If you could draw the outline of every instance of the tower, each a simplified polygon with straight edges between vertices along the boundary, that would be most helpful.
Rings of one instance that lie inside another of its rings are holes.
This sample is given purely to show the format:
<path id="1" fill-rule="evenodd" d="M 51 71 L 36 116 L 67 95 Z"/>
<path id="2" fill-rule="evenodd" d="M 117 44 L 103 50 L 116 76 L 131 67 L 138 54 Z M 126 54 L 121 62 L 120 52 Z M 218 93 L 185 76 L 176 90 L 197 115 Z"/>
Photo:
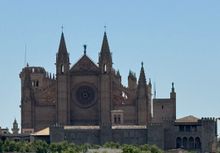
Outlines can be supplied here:
<path id="1" fill-rule="evenodd" d="M 137 91 L 137 110 L 138 124 L 141 125 L 146 125 L 149 121 L 150 113 L 152 112 L 149 112 L 150 102 L 148 100 L 148 94 L 147 94 L 148 92 L 147 83 L 144 70 L 143 63 L 142 61 L 142 64 L 139 78 L 138 82 Z"/>
<path id="2" fill-rule="evenodd" d="M 173 103 L 173 112 L 171 113 L 173 113 L 172 117 L 173 115 L 173 120 L 176 120 L 176 94 L 174 84 L 174 82 L 172 82 L 172 86 L 170 94 L 170 98 L 172 103 Z"/>
<path id="3" fill-rule="evenodd" d="M 16 118 L 13 123 L 13 128 L 11 129 L 13 133 L 14 134 L 18 134 L 19 130 L 17 120 L 16 122 Z"/>
<path id="4" fill-rule="evenodd" d="M 57 90 L 57 113 L 57 123 L 63 125 L 65 125 L 69 123 L 69 109 L 68 111 L 69 105 L 69 82 L 69 64 L 70 66 L 69 59 L 69 55 L 67 51 L 64 35 L 64 34 L 62 31 L 59 47 L 58 52 L 56 56 L 56 72 Z"/>
<path id="5" fill-rule="evenodd" d="M 100 75 L 100 108 L 101 112 L 100 116 L 101 132 L 101 142 L 102 144 L 111 140 L 112 133 L 111 132 L 111 110 L 112 90 L 112 79 L 111 75 L 112 65 L 112 58 L 109 47 L 106 33 L 105 31 L 104 34 L 101 50 L 99 57 L 99 61 Z"/>
<path id="6" fill-rule="evenodd" d="M 22 115 L 21 122 L 21 127 L 22 127 L 21 131 L 22 133 L 26 131 L 26 129 L 31 130 L 29 129 L 34 129 L 34 120 L 35 122 L 34 115 L 34 109 L 35 99 L 33 90 L 32 86 L 31 75 L 31 69 L 28 64 L 27 65 L 22 71 L 20 74 L 21 84 L 21 117 Z"/>
<path id="7" fill-rule="evenodd" d="M 111 73 L 112 65 L 112 57 L 109 47 L 107 36 L 106 32 L 104 32 L 104 35 L 102 44 L 101 51 L 99 57 L 99 66 L 102 74 L 107 74 Z"/>

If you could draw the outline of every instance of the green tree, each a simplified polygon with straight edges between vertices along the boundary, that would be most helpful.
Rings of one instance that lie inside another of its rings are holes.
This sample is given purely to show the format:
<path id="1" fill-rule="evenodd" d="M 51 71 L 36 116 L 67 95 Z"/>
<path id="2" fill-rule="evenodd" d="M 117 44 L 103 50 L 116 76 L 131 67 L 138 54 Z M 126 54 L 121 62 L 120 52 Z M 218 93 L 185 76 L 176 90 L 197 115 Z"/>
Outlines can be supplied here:
<path id="1" fill-rule="evenodd" d="M 141 150 L 137 147 L 133 145 L 123 145 L 122 148 L 123 153 L 141 153 Z"/>
<path id="2" fill-rule="evenodd" d="M 0 153 L 4 152 L 3 151 L 3 143 L 0 139 Z"/>
<path id="3" fill-rule="evenodd" d="M 120 144 L 115 142 L 108 142 L 104 144 L 103 147 L 105 148 L 109 148 L 116 149 L 120 148 Z"/>
<path id="4" fill-rule="evenodd" d="M 150 150 L 151 152 L 152 153 L 162 153 L 164 152 L 155 145 L 152 145 Z"/>
<path id="5" fill-rule="evenodd" d="M 48 144 L 44 141 L 34 141 L 32 144 L 33 150 L 37 153 L 47 153 L 49 151 Z"/>

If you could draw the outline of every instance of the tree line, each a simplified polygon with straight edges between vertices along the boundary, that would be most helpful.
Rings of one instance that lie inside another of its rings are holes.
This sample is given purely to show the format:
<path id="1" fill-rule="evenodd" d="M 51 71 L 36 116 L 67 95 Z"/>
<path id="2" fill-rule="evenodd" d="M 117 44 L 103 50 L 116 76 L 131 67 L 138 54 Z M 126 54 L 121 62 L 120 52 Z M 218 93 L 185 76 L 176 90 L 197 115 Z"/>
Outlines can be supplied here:
<path id="1" fill-rule="evenodd" d="M 53 143 L 49 144 L 44 141 L 37 141 L 31 142 L 21 141 L 15 142 L 17 141 L 11 141 L 7 140 L 5 141 L 0 141 L 0 153 L 6 152 L 10 152 L 29 153 L 85 153 L 90 149 L 106 148 L 117 149 L 121 149 L 123 153 L 162 153 L 163 151 L 156 146 L 154 145 L 147 145 L 149 144 L 141 145 L 126 145 L 128 144 L 121 145 L 117 143 L 113 142 L 109 142 L 103 145 L 103 146 L 88 144 L 77 145 L 72 143 L 65 142 L 57 143 Z"/>

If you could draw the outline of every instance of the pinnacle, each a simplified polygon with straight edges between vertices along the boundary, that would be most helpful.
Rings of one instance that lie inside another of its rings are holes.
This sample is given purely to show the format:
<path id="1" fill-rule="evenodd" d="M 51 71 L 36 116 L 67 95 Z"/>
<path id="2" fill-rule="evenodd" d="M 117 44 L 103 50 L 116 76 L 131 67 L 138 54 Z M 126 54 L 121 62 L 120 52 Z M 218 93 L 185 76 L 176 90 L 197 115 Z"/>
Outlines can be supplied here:
<path id="1" fill-rule="evenodd" d="M 67 54 L 67 50 L 65 42 L 64 34 L 62 31 L 60 42 L 58 53 L 62 53 Z"/>

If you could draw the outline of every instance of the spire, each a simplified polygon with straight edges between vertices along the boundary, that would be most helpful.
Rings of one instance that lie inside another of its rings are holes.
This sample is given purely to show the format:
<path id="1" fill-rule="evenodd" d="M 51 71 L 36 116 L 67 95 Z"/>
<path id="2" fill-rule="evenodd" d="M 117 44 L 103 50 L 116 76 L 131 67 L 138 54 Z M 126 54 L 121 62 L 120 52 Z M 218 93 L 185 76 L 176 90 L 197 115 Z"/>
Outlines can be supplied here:
<path id="1" fill-rule="evenodd" d="M 154 81 L 154 99 L 156 99 L 157 95 L 156 84 Z"/>
<path id="2" fill-rule="evenodd" d="M 172 86 L 171 91 L 173 94 L 175 91 L 174 82 L 172 82 Z"/>
<path id="3" fill-rule="evenodd" d="M 64 34 L 62 31 L 60 42 L 58 53 L 59 54 L 67 54 L 67 50 L 64 36 Z"/>
<path id="4" fill-rule="evenodd" d="M 12 130 L 13 134 L 18 134 L 19 130 L 17 120 L 16 122 L 16 118 L 13 123 L 13 127 Z"/>
<path id="5" fill-rule="evenodd" d="M 174 84 L 174 82 L 172 82 L 172 86 L 170 94 L 170 98 L 171 98 L 175 99 L 176 98 L 176 94 Z"/>
<path id="6" fill-rule="evenodd" d="M 173 81 L 172 84 L 172 92 L 175 92 L 174 83 Z"/>
<path id="7" fill-rule="evenodd" d="M 143 61 L 141 64 L 141 69 L 138 83 L 139 85 L 143 84 L 141 85 L 146 85 L 146 79 L 143 65 Z"/>
<path id="8" fill-rule="evenodd" d="M 13 124 L 14 125 L 18 125 L 16 118 L 15 117 Z"/>
<path id="9" fill-rule="evenodd" d="M 106 32 L 104 32 L 103 42 L 102 42 L 101 55 L 102 53 L 106 53 L 110 54 L 110 51 L 108 41 Z"/>
<path id="10" fill-rule="evenodd" d="M 148 84 L 151 89 L 152 86 L 151 79 L 149 79 L 149 84 Z"/>
<path id="11" fill-rule="evenodd" d="M 112 57 L 109 47 L 107 36 L 106 32 L 104 32 L 104 35 L 102 44 L 101 51 L 99 57 L 99 65 L 102 70 L 103 74 L 104 73 L 108 72 L 107 73 L 111 72 L 112 66 Z"/>
<path id="12" fill-rule="evenodd" d="M 65 40 L 64 35 L 63 31 L 61 35 L 59 47 L 56 59 L 57 74 L 63 74 L 69 71 L 69 55 L 67 51 Z"/>

